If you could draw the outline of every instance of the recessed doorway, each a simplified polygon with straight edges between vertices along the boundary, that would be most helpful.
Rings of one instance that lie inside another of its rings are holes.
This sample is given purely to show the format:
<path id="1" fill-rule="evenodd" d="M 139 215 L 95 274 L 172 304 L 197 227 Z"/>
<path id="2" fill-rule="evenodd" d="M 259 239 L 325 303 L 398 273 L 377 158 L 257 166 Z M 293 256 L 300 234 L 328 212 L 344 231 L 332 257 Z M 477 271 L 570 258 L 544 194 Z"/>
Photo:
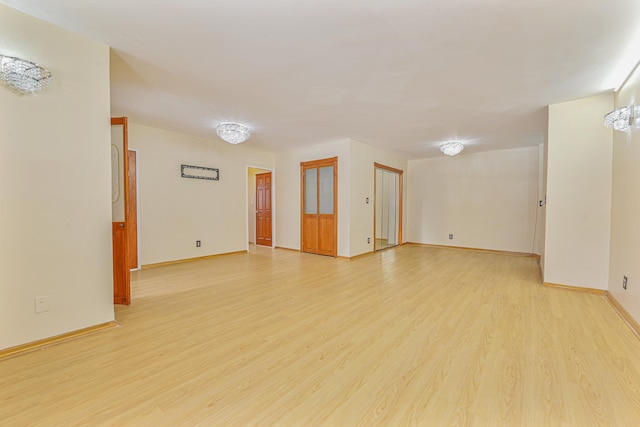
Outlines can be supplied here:
<path id="1" fill-rule="evenodd" d="M 402 243 L 402 203 L 403 171 L 382 164 L 374 163 L 375 182 L 374 180 L 375 196 L 374 203 L 375 207 L 374 212 L 374 234 L 375 238 L 374 251 L 380 250 L 399 245 Z"/>
<path id="2" fill-rule="evenodd" d="M 271 169 L 251 166 L 247 166 L 247 230 L 248 244 L 262 246 L 275 247 L 275 171 Z"/>

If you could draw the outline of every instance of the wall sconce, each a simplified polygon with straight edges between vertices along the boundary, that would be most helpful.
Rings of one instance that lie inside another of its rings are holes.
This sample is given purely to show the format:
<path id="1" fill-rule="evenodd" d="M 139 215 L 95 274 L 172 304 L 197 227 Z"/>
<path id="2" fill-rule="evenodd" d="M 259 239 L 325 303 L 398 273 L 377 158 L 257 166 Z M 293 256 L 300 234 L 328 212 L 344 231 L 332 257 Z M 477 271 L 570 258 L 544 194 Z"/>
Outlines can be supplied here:
<path id="1" fill-rule="evenodd" d="M 37 92 L 49 86 L 52 80 L 52 73 L 33 62 L 10 56 L 0 55 L 0 81 L 12 89 L 22 94 L 29 94 Z"/>
<path id="2" fill-rule="evenodd" d="M 616 130 L 625 132 L 629 131 L 631 127 L 640 127 L 640 106 L 630 105 L 615 110 L 609 113 L 604 116 L 604 126 Z"/>

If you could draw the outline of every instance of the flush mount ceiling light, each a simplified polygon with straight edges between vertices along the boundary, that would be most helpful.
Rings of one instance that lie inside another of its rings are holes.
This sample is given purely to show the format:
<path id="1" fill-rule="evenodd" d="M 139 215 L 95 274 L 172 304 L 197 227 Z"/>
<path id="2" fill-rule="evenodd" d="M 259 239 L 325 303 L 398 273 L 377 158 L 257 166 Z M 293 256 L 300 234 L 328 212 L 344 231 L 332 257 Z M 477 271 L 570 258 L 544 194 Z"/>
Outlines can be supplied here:
<path id="1" fill-rule="evenodd" d="M 616 130 L 626 132 L 630 130 L 631 127 L 639 127 L 640 124 L 638 118 L 640 115 L 640 107 L 634 105 L 630 105 L 615 110 L 609 113 L 604 116 L 604 126 Z"/>
<path id="2" fill-rule="evenodd" d="M 51 73 L 47 70 L 33 62 L 10 56 L 0 55 L 0 80 L 9 87 L 18 92 L 24 94 L 29 94 L 37 92 L 49 86 L 52 79 Z"/>
<path id="3" fill-rule="evenodd" d="M 456 141 L 454 141 L 443 144 L 440 148 L 443 153 L 448 156 L 454 156 L 458 154 L 464 149 L 464 145 L 460 142 Z"/>
<path id="4" fill-rule="evenodd" d="M 242 124 L 236 123 L 222 123 L 216 126 L 216 131 L 218 136 L 225 141 L 231 144 L 239 144 L 243 142 L 250 137 L 250 131 L 248 127 Z"/>

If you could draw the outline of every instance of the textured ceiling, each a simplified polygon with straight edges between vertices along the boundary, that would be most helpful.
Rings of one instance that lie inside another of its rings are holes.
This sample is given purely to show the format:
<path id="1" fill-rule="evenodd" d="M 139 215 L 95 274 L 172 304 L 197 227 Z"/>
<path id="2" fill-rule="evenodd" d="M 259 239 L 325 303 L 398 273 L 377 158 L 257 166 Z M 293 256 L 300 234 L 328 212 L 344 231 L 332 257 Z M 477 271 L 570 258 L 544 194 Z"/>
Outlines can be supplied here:
<path id="1" fill-rule="evenodd" d="M 222 121 L 238 121 L 252 126 L 253 136 L 244 144 L 258 148 L 282 150 L 349 137 L 414 159 L 439 155 L 438 146 L 454 138 L 466 142 L 468 152 L 521 147 L 542 143 L 546 126 L 546 105 L 609 91 L 621 83 L 640 56 L 640 2 L 636 0 L 288 0 L 183 0 L 179 1 L 137 0 L 0 0 L 7 5 L 112 46 L 112 114 L 128 116 L 134 122 L 215 139 L 215 125 Z"/>

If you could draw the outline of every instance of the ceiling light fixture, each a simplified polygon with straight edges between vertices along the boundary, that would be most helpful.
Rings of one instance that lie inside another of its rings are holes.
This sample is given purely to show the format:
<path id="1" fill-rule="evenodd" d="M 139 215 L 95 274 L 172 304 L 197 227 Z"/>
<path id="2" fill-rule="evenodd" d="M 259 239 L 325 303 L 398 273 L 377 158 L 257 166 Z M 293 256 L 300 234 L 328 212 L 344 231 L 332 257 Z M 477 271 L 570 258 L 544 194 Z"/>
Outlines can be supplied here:
<path id="1" fill-rule="evenodd" d="M 630 105 L 615 110 L 609 113 L 604 116 L 604 126 L 616 130 L 625 132 L 629 131 L 631 127 L 639 127 L 640 125 L 638 118 L 640 115 L 640 107 L 634 105 Z"/>
<path id="2" fill-rule="evenodd" d="M 16 91 L 23 94 L 29 94 L 37 92 L 49 86 L 52 80 L 52 73 L 33 62 L 10 56 L 0 55 L 0 80 L 5 84 Z"/>
<path id="3" fill-rule="evenodd" d="M 454 156 L 458 154 L 464 149 L 464 145 L 460 142 L 456 141 L 454 141 L 443 144 L 440 148 L 443 153 L 448 156 Z"/>
<path id="4" fill-rule="evenodd" d="M 243 142 L 250 137 L 250 129 L 245 125 L 237 123 L 221 123 L 216 126 L 216 131 L 218 136 L 225 141 L 231 144 L 239 144 Z"/>

